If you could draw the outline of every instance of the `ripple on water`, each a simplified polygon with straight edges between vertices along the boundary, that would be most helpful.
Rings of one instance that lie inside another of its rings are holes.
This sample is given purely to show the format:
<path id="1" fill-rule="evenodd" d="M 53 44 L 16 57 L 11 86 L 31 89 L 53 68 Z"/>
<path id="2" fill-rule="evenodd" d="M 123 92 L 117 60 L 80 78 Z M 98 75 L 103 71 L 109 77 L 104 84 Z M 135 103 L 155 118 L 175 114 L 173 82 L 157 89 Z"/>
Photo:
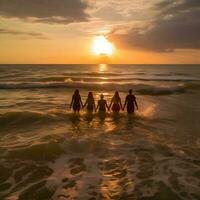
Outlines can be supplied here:
<path id="1" fill-rule="evenodd" d="M 120 124 L 113 122 L 109 115 L 104 124 L 98 119 L 94 118 L 94 123 L 85 123 L 83 119 L 77 120 L 71 122 L 72 126 L 67 131 L 68 135 L 64 132 L 50 135 L 41 135 L 40 142 L 25 146 L 17 145 L 8 149 L 3 145 L 0 149 L 0 198 L 3 199 L 60 199 L 111 199 L 166 200 L 171 199 L 177 200 L 182 199 L 187 200 L 191 200 L 200 198 L 200 193 L 199 189 L 200 183 L 200 161 L 198 158 L 198 149 L 193 148 L 187 149 L 169 144 L 158 135 L 151 133 L 152 129 L 147 132 L 141 130 L 151 127 L 147 122 L 143 128 L 140 119 L 132 120 L 132 127 L 128 121 L 128 130 L 126 120 L 122 118 Z M 112 129 L 108 128 L 106 123 L 112 123 Z M 75 130 L 81 128 L 78 135 Z M 91 128 L 95 133 L 91 134 Z M 81 123 L 82 128 L 78 127 Z"/>

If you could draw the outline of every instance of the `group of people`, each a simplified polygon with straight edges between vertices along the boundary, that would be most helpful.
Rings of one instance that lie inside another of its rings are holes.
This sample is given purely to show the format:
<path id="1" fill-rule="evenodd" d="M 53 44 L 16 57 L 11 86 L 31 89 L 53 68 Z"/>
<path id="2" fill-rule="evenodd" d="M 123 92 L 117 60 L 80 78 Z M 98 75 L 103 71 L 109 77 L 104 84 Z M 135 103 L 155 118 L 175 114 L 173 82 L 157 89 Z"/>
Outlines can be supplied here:
<path id="1" fill-rule="evenodd" d="M 104 96 L 102 93 L 100 96 L 100 100 L 98 100 L 97 106 L 96 106 L 92 91 L 91 93 L 90 91 L 84 105 L 83 103 L 78 89 L 76 89 L 72 97 L 72 102 L 71 100 L 70 108 L 73 108 L 74 113 L 75 112 L 79 112 L 81 108 L 85 108 L 86 106 L 87 111 L 92 113 L 93 111 L 98 112 L 96 111 L 103 113 L 110 110 L 111 108 L 114 113 L 118 113 L 126 108 L 127 108 L 127 112 L 130 114 L 134 113 L 135 107 L 135 105 L 138 110 L 138 106 L 135 95 L 132 94 L 132 90 L 129 90 L 129 94 L 126 97 L 124 105 L 122 107 L 121 97 L 120 99 L 119 93 L 117 90 L 111 100 L 111 101 L 109 106 L 107 102 L 104 98 Z"/>

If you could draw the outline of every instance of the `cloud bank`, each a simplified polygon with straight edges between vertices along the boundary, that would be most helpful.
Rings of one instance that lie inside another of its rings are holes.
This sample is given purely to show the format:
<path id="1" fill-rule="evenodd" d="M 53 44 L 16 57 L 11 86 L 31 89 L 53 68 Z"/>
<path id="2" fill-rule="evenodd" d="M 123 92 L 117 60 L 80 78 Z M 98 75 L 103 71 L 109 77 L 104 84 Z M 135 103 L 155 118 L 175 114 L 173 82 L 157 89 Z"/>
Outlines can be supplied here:
<path id="1" fill-rule="evenodd" d="M 118 29 L 113 30 L 109 35 L 110 39 L 120 46 L 127 48 L 141 49 L 162 52 L 166 52 L 173 51 L 177 49 L 200 49 L 200 0 L 170 0 L 160 2 L 154 5 L 154 9 L 159 11 L 154 20 L 145 27 L 132 27 L 122 31 Z"/>
<path id="2" fill-rule="evenodd" d="M 0 0 L 0 16 L 6 18 L 17 18 L 30 21 L 32 22 L 45 23 L 50 23 L 50 24 L 54 23 L 69 24 L 67 23 L 80 22 L 87 21 L 89 16 L 86 12 L 88 5 L 87 3 L 82 1 L 83 0 Z"/>
<path id="3" fill-rule="evenodd" d="M 18 31 L 7 29 L 1 29 L 0 27 L 0 35 L 8 35 L 21 36 L 25 36 L 32 37 L 36 39 L 49 39 L 43 35 L 44 34 L 33 32 L 28 32 Z"/>

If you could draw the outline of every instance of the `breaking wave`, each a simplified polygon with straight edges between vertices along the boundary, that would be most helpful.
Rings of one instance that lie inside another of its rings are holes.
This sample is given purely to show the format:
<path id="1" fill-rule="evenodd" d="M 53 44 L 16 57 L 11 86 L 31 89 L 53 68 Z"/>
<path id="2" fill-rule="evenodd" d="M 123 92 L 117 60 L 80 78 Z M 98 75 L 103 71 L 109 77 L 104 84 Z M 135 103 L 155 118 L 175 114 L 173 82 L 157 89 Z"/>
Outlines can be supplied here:
<path id="1" fill-rule="evenodd" d="M 167 85 L 169 86 L 157 86 L 148 84 L 132 83 L 112 83 L 106 82 L 104 83 L 92 82 L 74 81 L 68 80 L 64 82 L 63 81 L 55 82 L 24 82 L 8 82 L 0 83 L 0 89 L 43 89 L 64 88 L 74 88 L 100 90 L 109 91 L 118 90 L 124 92 L 131 88 L 132 88 L 134 92 L 138 94 L 149 95 L 165 95 L 177 93 L 182 93 L 186 91 L 184 90 L 191 89 L 200 89 L 200 84 L 198 83 L 190 83 L 180 84 L 173 86 Z"/>
<path id="2" fill-rule="evenodd" d="M 56 120 L 55 116 L 53 115 L 36 112 L 23 111 L 21 112 L 9 112 L 1 114 L 0 115 L 0 120 L 1 128 L 9 127 L 11 125 L 18 125 L 19 127 L 20 123 L 23 127 L 25 124 L 28 125 L 38 123 L 45 123 L 51 122 L 55 120 Z"/>

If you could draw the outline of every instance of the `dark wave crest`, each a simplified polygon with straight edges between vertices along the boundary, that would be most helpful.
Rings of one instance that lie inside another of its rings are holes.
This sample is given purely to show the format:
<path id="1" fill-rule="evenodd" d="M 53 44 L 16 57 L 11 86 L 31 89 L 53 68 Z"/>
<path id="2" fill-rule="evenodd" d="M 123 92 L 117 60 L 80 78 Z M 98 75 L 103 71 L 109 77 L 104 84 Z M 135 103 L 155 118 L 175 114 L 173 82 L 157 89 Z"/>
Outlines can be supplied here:
<path id="1" fill-rule="evenodd" d="M 8 112 L 0 115 L 0 119 L 1 129 L 8 127 L 9 127 L 11 124 L 14 129 L 16 124 L 18 126 L 22 125 L 21 126 L 23 127 L 25 125 L 32 125 L 40 123 L 46 123 L 54 121 L 56 119 L 52 116 L 54 115 L 49 115 L 47 114 L 34 112 L 24 111 L 25 112 L 21 111 L 23 112 Z"/>
<path id="2" fill-rule="evenodd" d="M 109 91 L 118 90 L 124 92 L 125 92 L 129 89 L 132 88 L 134 92 L 138 94 L 149 95 L 165 95 L 177 93 L 183 93 L 186 89 L 193 88 L 200 89 L 200 84 L 193 84 L 172 86 L 158 86 L 146 84 L 139 84 L 127 83 L 123 84 L 115 83 L 97 83 L 93 82 L 93 83 L 88 82 L 74 81 L 69 81 L 67 82 L 32 82 L 24 83 L 18 82 L 0 83 L 0 89 L 43 89 L 64 88 L 75 88 L 99 90 Z"/>

